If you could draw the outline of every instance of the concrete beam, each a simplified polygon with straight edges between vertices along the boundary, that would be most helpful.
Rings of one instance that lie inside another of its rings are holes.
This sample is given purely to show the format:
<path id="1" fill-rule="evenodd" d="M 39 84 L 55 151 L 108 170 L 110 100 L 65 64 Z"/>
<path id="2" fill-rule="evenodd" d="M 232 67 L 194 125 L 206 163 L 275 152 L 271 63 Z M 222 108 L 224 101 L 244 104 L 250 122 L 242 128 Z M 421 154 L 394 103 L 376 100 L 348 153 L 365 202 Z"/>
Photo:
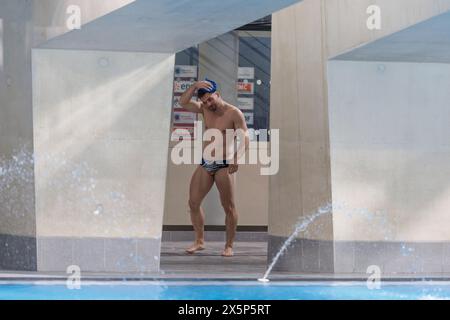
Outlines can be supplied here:
<path id="1" fill-rule="evenodd" d="M 80 30 L 76 30 L 51 40 L 40 47 L 43 48 L 60 48 L 84 50 L 144 51 L 149 52 L 167 52 L 174 53 L 214 38 L 300 1 L 301 0 L 249 0 L 245 1 L 235 0 L 222 1 L 218 0 L 138 0 L 122 8 L 83 26 Z"/>

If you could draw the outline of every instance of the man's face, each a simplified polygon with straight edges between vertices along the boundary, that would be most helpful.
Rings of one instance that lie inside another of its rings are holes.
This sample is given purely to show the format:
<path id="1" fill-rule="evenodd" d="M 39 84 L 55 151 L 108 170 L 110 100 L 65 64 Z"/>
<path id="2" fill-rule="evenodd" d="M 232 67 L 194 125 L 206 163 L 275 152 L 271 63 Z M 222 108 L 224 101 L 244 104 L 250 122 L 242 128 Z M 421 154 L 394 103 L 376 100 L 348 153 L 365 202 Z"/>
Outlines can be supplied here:
<path id="1" fill-rule="evenodd" d="M 219 97 L 217 93 L 206 93 L 201 99 L 202 103 L 211 111 L 215 111 L 217 109 L 217 105 L 219 101 Z"/>

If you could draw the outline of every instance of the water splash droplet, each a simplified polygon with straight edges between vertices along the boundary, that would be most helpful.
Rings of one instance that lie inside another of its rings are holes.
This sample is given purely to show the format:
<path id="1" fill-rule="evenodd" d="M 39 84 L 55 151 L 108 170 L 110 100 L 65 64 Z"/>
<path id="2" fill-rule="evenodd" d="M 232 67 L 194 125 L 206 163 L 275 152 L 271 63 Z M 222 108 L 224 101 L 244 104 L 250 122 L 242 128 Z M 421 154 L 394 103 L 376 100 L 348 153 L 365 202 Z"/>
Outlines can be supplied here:
<path id="1" fill-rule="evenodd" d="M 332 214 L 332 204 L 328 204 L 319 208 L 318 208 L 316 212 L 310 216 L 300 217 L 303 219 L 296 224 L 294 232 L 289 236 L 273 259 L 272 262 L 266 271 L 262 279 L 266 279 L 279 259 L 284 253 L 289 246 L 299 233 L 305 231 L 311 223 L 321 216 L 327 214 Z"/>

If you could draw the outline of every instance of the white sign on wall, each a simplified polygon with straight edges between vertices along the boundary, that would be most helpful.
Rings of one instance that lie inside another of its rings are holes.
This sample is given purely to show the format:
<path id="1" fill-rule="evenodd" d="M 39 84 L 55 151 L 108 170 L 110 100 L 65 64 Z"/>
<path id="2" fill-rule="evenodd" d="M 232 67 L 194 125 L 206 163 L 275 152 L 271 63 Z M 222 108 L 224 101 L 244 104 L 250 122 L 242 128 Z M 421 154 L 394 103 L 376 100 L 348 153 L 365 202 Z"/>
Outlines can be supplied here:
<path id="1" fill-rule="evenodd" d="M 238 70 L 238 79 L 254 79 L 254 68 L 252 67 L 239 67 Z"/>
<path id="2" fill-rule="evenodd" d="M 174 74 L 175 78 L 197 78 L 197 66 L 185 65 L 176 65 Z"/>
<path id="3" fill-rule="evenodd" d="M 254 84 L 250 82 L 238 82 L 237 84 L 237 88 L 238 94 L 253 94 L 254 92 Z"/>
<path id="4" fill-rule="evenodd" d="M 174 119 L 173 123 L 176 124 L 181 124 L 179 123 L 186 124 L 190 124 L 197 120 L 196 114 L 191 112 L 176 111 L 175 113 L 174 111 Z"/>
<path id="5" fill-rule="evenodd" d="M 174 81 L 174 93 L 182 93 L 188 89 L 193 83 L 192 81 Z"/>
<path id="6" fill-rule="evenodd" d="M 238 97 L 238 108 L 242 110 L 253 110 L 254 108 L 254 98 L 252 98 Z"/>

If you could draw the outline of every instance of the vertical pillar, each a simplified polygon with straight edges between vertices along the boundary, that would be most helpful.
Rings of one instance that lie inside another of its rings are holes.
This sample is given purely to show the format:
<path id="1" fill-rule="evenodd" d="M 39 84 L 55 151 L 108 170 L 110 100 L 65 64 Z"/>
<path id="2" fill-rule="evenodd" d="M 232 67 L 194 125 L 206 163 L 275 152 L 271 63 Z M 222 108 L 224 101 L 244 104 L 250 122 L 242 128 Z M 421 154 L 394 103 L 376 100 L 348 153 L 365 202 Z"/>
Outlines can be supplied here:
<path id="1" fill-rule="evenodd" d="M 327 79 L 326 63 L 328 59 L 351 48 L 385 36 L 449 9 L 450 1 L 438 1 L 418 0 L 411 6 L 409 0 L 401 0 L 391 5 L 381 1 L 364 0 L 360 1 L 344 0 L 329 1 L 323 0 L 305 0 L 300 3 L 283 10 L 273 15 L 272 24 L 272 39 L 271 128 L 280 128 L 280 169 L 278 175 L 270 177 L 269 220 L 269 261 L 276 254 L 285 240 L 294 230 L 294 225 L 301 219 L 311 215 L 321 206 L 331 202 L 331 187 Z M 275 266 L 275 270 L 299 272 L 330 272 L 338 270 L 353 270 L 345 265 L 354 259 L 352 248 L 343 247 L 338 243 L 331 244 L 336 237 L 332 222 L 337 218 L 327 214 L 322 216 L 310 225 L 305 232 L 299 234 L 287 251 Z M 368 30 L 366 22 L 369 16 L 365 10 L 374 3 L 382 7 L 382 30 Z M 349 15 L 355 19 L 346 19 Z M 336 249 L 336 258 L 332 258 Z"/>
<path id="2" fill-rule="evenodd" d="M 269 194 L 269 233 L 268 248 L 269 264 L 282 245 L 295 229 L 296 224 L 316 213 L 319 208 L 330 203 L 331 196 L 328 142 L 328 130 L 324 60 L 325 53 L 323 47 L 324 37 L 323 28 L 322 1 L 305 1 L 297 5 L 281 11 L 273 15 L 272 41 L 271 120 L 271 129 L 280 129 L 280 168 L 278 174 L 270 177 Z M 319 217 L 310 224 L 305 232 L 300 233 L 275 266 L 274 270 L 300 272 L 333 272 L 333 239 L 332 216 L 328 213 Z"/>
<path id="3" fill-rule="evenodd" d="M 33 107 L 36 187 L 36 230 L 38 241 L 38 271 L 65 271 L 69 265 L 78 265 L 82 272 L 153 272 L 159 270 L 159 260 L 166 178 L 174 60 L 174 54 L 100 51 L 90 51 L 33 49 Z"/>
<path id="4" fill-rule="evenodd" d="M 29 0 L 0 1 L 0 139 L 0 270 L 36 270 L 36 252 L 34 198 L 32 102 L 31 89 L 31 46 L 33 34 L 32 29 L 32 9 L 33 5 Z"/>

